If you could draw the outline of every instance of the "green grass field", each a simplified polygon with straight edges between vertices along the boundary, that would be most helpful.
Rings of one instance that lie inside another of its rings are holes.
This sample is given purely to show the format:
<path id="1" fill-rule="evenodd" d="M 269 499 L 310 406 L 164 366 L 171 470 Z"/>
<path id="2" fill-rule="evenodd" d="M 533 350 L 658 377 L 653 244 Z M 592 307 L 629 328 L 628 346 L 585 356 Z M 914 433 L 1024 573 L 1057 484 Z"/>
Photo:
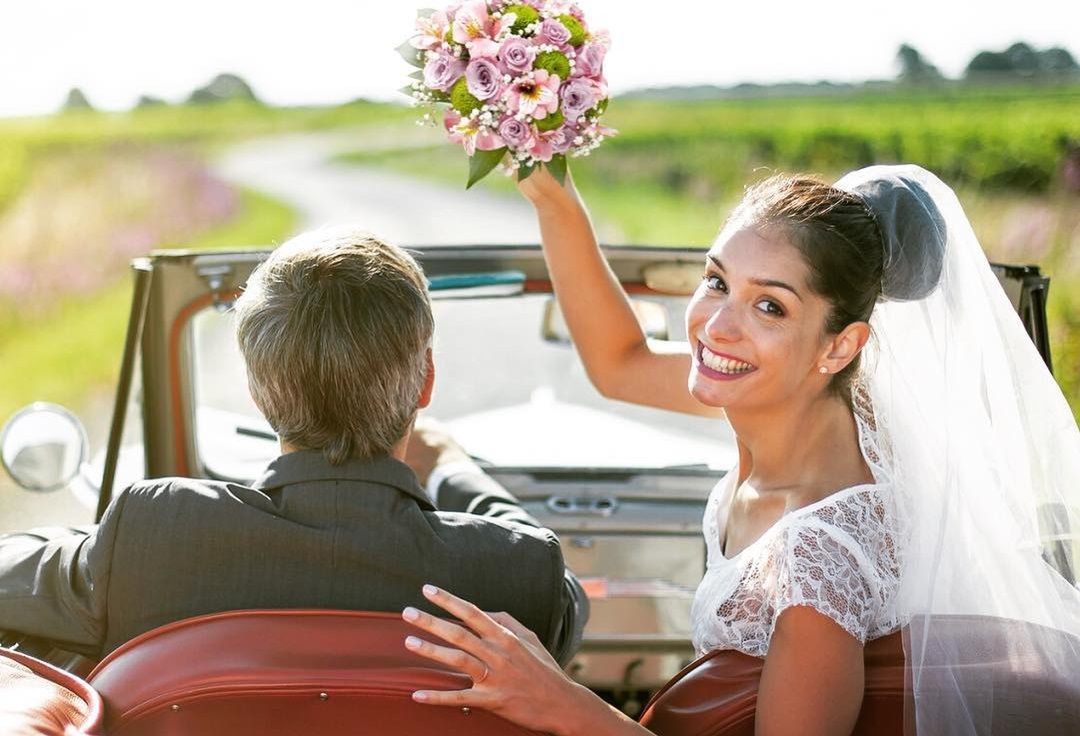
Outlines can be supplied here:
<path id="1" fill-rule="evenodd" d="M 932 170 L 956 188 L 989 256 L 996 261 L 1038 263 L 1052 279 L 1049 309 L 1056 377 L 1080 418 L 1080 297 L 1080 194 L 1063 192 L 1060 172 L 1065 140 L 1080 141 L 1080 87 L 915 90 L 791 98 L 764 97 L 690 102 L 614 99 L 603 122 L 621 131 L 590 157 L 570 160 L 575 181 L 601 225 L 601 239 L 611 242 L 650 244 L 708 245 L 747 184 L 777 171 L 804 171 L 832 178 L 848 170 L 873 163 L 916 162 Z M 467 167 L 463 153 L 447 143 L 424 149 L 347 154 L 341 158 L 356 164 L 384 166 L 464 187 Z M 495 172 L 479 185 L 496 191 L 513 192 L 513 182 Z"/>
<path id="2" fill-rule="evenodd" d="M 0 349 L 4 357 L 0 364 L 0 417 L 6 418 L 20 407 L 33 401 L 52 401 L 78 410 L 94 392 L 112 393 L 118 373 L 131 301 L 131 277 L 121 270 L 118 280 L 89 295 L 68 297 L 58 300 L 47 313 L 8 327 L 0 334 Z M 296 221 L 290 209 L 271 199 L 253 192 L 241 192 L 238 213 L 227 223 L 211 229 L 186 242 L 160 243 L 160 247 L 203 249 L 234 247 L 238 244 L 277 243 L 293 231 Z"/>

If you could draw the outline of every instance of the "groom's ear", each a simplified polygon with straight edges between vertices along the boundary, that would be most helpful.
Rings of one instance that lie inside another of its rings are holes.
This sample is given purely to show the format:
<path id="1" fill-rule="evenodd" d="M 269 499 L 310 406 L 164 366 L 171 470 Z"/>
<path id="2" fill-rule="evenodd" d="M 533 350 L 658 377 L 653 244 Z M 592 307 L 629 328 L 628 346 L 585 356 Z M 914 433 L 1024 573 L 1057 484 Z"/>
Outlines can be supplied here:
<path id="1" fill-rule="evenodd" d="M 426 354 L 426 373 L 420 396 L 417 405 L 418 410 L 425 408 L 431 403 L 435 378 L 435 369 L 432 349 L 428 348 Z"/>
<path id="2" fill-rule="evenodd" d="M 870 327 L 868 323 L 859 321 L 851 324 L 830 339 L 825 355 L 819 364 L 827 367 L 830 374 L 838 373 L 854 360 L 869 340 L 870 334 Z"/>

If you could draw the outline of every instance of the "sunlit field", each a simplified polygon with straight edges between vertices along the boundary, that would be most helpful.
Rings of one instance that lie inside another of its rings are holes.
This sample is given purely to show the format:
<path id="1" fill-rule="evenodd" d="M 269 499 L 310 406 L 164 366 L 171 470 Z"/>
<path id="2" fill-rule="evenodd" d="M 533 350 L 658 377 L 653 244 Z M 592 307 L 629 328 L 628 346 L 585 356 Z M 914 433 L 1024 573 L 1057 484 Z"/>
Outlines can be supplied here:
<path id="1" fill-rule="evenodd" d="M 1056 376 L 1080 417 L 1080 192 L 1069 189 L 1062 173 L 1067 141 L 1080 142 L 1080 87 L 973 89 L 959 86 L 937 91 L 902 90 L 780 98 L 754 97 L 690 102 L 637 99 L 614 99 L 604 120 L 621 132 L 589 157 L 571 160 L 572 174 L 601 225 L 601 238 L 609 242 L 707 246 L 747 184 L 778 171 L 803 171 L 833 178 L 848 170 L 874 163 L 914 162 L 932 170 L 956 188 L 990 258 L 1008 263 L 1037 263 L 1052 279 L 1049 308 Z M 464 186 L 467 167 L 462 153 L 447 144 L 431 148 L 349 154 L 342 158 L 357 164 L 386 166 Z M 509 192 L 514 189 L 510 180 L 494 175 L 478 185 Z"/>
<path id="2" fill-rule="evenodd" d="M 217 149 L 231 142 L 263 134 L 344 126 L 409 124 L 412 112 L 394 106 L 357 103 L 336 108 L 283 110 L 241 103 L 201 107 L 154 107 L 118 115 L 79 110 L 45 118 L 0 120 L 0 421 L 31 400 L 51 400 L 80 410 L 95 394 L 108 395 L 115 379 L 127 317 L 131 258 L 162 248 L 211 248 L 279 242 L 294 230 L 295 218 L 289 208 L 258 193 L 238 191 L 214 176 L 206 161 Z"/>

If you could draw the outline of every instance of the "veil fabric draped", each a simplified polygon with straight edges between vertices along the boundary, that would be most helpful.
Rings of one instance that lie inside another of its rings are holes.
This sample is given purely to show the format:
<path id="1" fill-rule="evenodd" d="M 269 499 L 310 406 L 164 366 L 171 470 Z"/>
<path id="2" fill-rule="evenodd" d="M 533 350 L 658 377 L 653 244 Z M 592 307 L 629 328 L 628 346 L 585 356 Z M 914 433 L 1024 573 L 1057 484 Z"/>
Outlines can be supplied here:
<path id="1" fill-rule="evenodd" d="M 905 652 L 910 671 L 907 731 L 921 735 L 1011 733 L 1035 707 L 1044 719 L 1042 728 L 1067 733 L 1080 719 L 1080 589 L 1075 584 L 1080 565 L 1080 430 L 1063 396 L 994 275 L 955 193 L 934 175 L 916 166 L 876 166 L 850 173 L 835 186 L 859 194 L 872 210 L 887 247 L 882 299 L 871 318 L 872 334 L 856 389 L 856 403 L 874 424 L 901 515 L 906 521 L 902 579 L 897 602 L 905 627 Z"/>

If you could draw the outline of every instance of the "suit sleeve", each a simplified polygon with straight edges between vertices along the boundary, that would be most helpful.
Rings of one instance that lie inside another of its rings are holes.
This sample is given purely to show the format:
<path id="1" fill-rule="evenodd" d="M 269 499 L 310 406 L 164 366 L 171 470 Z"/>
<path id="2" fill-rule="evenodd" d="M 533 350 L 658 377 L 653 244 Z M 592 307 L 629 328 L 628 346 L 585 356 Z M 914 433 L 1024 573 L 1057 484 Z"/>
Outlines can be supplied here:
<path id="1" fill-rule="evenodd" d="M 456 473 L 445 478 L 438 487 L 438 505 L 440 510 L 465 512 L 526 525 L 537 528 L 542 528 L 541 524 L 521 506 L 518 500 L 495 480 L 477 468 L 476 470 Z"/>
<path id="2" fill-rule="evenodd" d="M 0 627 L 27 635 L 44 638 L 63 649 L 93 657 L 98 656 L 104 639 L 107 621 L 107 593 L 112 564 L 112 551 L 125 493 L 114 499 L 100 525 L 80 528 L 47 528 L 18 533 L 0 535 Z"/>
<path id="3" fill-rule="evenodd" d="M 542 529 L 551 536 L 552 564 L 556 566 L 561 577 L 559 587 L 552 593 L 555 599 L 546 647 L 561 665 L 566 665 L 580 646 L 584 628 L 589 616 L 589 601 L 578 579 L 565 565 L 557 536 L 524 510 L 516 498 L 491 477 L 481 471 L 456 473 L 446 478 L 438 487 L 439 507 L 447 511 L 461 511 Z"/>

